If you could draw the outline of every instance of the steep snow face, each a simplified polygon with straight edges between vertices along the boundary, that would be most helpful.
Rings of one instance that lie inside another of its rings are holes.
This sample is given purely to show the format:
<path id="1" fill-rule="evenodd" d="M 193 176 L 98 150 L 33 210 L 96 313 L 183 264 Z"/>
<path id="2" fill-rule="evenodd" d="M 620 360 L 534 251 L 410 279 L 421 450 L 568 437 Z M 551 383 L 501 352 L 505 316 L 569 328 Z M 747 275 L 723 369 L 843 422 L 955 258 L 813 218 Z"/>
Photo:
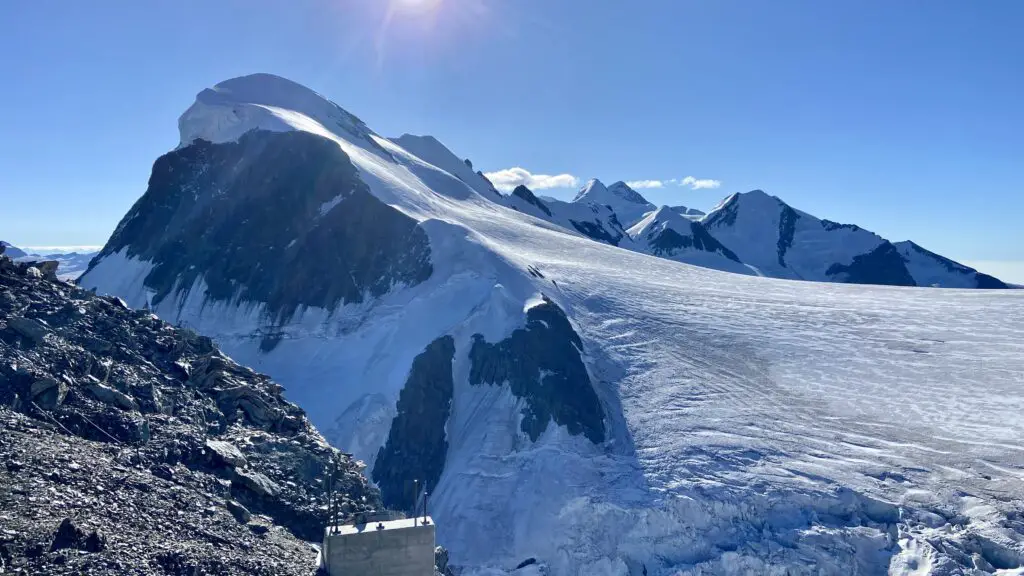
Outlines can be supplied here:
<path id="1" fill-rule="evenodd" d="M 908 269 L 919 286 L 926 286 L 950 288 L 1009 288 L 1006 284 L 995 278 L 931 252 L 910 241 L 894 243 L 895 248 L 901 255 L 905 261 Z"/>
<path id="2" fill-rule="evenodd" d="M 748 274 L 755 274 L 753 269 L 744 265 L 734 253 L 707 233 L 702 224 L 685 218 L 673 208 L 664 206 L 650 213 L 626 232 L 633 238 L 637 249 L 653 255 L 691 264 L 726 271 Z"/>
<path id="3" fill-rule="evenodd" d="M 438 479 L 429 499 L 439 538 L 467 574 L 501 574 L 534 557 L 538 573 L 652 576 L 683 574 L 954 574 L 1017 569 L 1024 561 L 1024 531 L 1018 521 L 1024 490 L 1020 481 L 1024 359 L 1024 292 L 975 292 L 793 282 L 718 272 L 611 246 L 484 196 L 446 168 L 434 166 L 396 142 L 314 120 L 319 105 L 277 113 L 292 120 L 288 130 L 313 134 L 343 151 L 328 162 L 351 184 L 415 223 L 428 239 L 430 274 L 417 283 L 400 283 L 362 298 L 303 302 L 283 323 L 260 299 L 214 298 L 208 294 L 224 275 L 204 264 L 156 301 L 147 277 L 162 268 L 161 259 L 128 246 L 106 249 L 81 282 L 211 336 L 236 359 L 274 376 L 339 447 L 354 452 L 392 495 L 411 479 Z M 136 220 L 154 217 L 178 203 L 244 193 L 230 186 L 239 174 L 206 180 L 201 170 L 160 193 L 173 201 L 130 212 L 118 230 L 123 238 Z M 139 225 L 137 241 L 156 253 L 178 254 L 174 235 Z M 302 231 L 353 205 L 315 195 Z M 294 259 L 273 270 L 277 283 L 302 278 L 310 260 Z M 232 277 L 239 294 L 261 285 L 258 270 Z M 332 275 L 353 270 L 326 251 L 321 270 Z M 295 203 L 311 192 L 306 186 L 273 191 Z M 413 436 L 423 439 L 413 457 L 402 458 Z M 779 234 L 769 240 L 777 258 Z"/>
<path id="4" fill-rule="evenodd" d="M 588 203 L 607 206 L 616 214 L 621 225 L 625 228 L 631 227 L 647 213 L 657 209 L 655 205 L 647 201 L 644 197 L 621 181 L 606 187 L 598 179 L 592 179 L 577 193 L 572 202 L 577 203 Z"/>
<path id="5" fill-rule="evenodd" d="M 485 197 L 501 198 L 501 194 L 496 190 L 491 182 L 479 171 L 474 172 L 471 163 L 467 160 L 461 160 L 433 136 L 417 136 L 406 134 L 393 140 L 394 143 L 425 162 L 437 168 L 444 170 L 464 182 Z"/>

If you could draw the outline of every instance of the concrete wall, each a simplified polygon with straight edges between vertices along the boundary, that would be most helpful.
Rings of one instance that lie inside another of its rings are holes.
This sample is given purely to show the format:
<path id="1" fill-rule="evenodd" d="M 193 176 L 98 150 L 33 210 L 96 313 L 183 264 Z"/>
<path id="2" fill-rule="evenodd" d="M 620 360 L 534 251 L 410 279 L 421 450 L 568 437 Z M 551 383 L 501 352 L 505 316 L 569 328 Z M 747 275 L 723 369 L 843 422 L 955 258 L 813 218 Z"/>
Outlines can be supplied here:
<path id="1" fill-rule="evenodd" d="M 331 576 L 433 576 L 434 565 L 435 525 L 418 523 L 414 527 L 411 520 L 383 522 L 385 529 L 377 531 L 375 523 L 356 526 L 344 526 L 340 534 L 326 534 L 323 549 L 326 569 Z"/>

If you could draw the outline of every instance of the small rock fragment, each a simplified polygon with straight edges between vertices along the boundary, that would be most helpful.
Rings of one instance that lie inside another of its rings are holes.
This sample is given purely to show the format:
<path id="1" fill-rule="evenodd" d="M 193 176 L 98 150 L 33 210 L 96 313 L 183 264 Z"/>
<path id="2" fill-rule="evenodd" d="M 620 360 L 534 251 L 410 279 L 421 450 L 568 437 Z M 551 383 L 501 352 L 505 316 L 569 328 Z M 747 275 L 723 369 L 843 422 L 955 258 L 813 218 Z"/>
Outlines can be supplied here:
<path id="1" fill-rule="evenodd" d="M 249 522 L 251 518 L 251 513 L 246 507 L 234 500 L 227 500 L 226 506 L 231 513 L 239 522 L 244 524 Z"/>

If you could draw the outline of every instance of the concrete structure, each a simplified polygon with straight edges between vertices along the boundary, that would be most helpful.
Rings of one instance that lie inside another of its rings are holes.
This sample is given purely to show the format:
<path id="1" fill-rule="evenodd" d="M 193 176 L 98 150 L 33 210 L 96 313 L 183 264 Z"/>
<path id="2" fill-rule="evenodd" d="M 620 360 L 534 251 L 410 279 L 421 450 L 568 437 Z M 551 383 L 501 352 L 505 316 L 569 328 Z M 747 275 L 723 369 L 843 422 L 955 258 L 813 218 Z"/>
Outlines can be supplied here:
<path id="1" fill-rule="evenodd" d="M 326 528 L 322 551 L 323 564 L 330 576 L 434 576 L 435 528 L 431 517 L 421 517 L 386 521 L 370 521 L 364 524 L 346 525 Z"/>

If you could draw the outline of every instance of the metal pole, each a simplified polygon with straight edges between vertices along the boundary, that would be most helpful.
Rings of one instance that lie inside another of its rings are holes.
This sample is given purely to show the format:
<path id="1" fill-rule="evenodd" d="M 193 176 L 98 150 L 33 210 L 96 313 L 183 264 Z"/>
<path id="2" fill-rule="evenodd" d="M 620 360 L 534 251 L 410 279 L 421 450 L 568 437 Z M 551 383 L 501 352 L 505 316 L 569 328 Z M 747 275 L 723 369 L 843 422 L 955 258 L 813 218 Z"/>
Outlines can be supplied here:
<path id="1" fill-rule="evenodd" d="M 417 526 L 418 520 L 416 513 L 417 501 L 419 497 L 419 484 L 418 479 L 414 479 L 414 494 L 412 510 L 414 519 L 414 527 Z"/>

